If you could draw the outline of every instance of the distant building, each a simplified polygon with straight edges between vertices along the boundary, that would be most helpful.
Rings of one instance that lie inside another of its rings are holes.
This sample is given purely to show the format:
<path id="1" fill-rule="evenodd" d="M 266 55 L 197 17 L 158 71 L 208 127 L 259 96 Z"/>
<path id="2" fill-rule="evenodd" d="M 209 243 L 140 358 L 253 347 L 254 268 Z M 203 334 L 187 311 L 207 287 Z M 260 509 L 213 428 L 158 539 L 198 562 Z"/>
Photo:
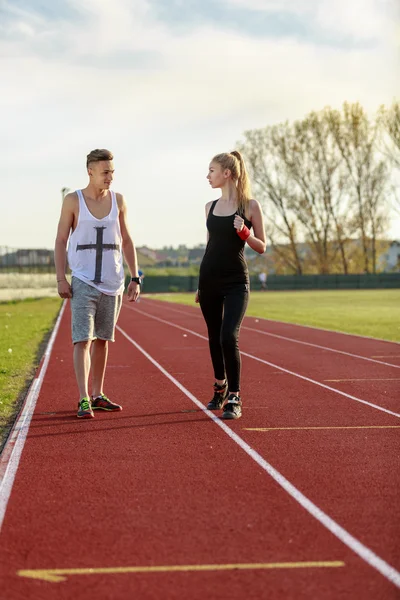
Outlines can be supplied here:
<path id="1" fill-rule="evenodd" d="M 45 249 L 20 249 L 13 252 L 10 252 L 0 256 L 0 266 L 31 266 L 54 265 L 54 251 Z"/>
<path id="2" fill-rule="evenodd" d="M 157 251 L 151 249 L 145 246 L 141 247 L 138 247 L 137 250 L 139 252 L 143 255 L 155 261 L 157 261 L 158 257 L 157 255 Z"/>
<path id="3" fill-rule="evenodd" d="M 205 251 L 205 246 L 203 245 L 188 250 L 188 259 L 189 263 L 194 264 L 200 264 L 204 255 Z"/>

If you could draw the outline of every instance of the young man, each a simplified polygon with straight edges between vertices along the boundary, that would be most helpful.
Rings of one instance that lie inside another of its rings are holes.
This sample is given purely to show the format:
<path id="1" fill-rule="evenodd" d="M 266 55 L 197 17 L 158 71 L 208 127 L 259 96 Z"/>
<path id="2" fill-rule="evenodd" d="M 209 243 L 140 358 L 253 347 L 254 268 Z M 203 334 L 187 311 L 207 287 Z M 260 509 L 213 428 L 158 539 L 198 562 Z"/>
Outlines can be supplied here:
<path id="1" fill-rule="evenodd" d="M 86 188 L 69 194 L 64 198 L 55 245 L 55 261 L 58 289 L 61 298 L 71 298 L 73 355 L 74 367 L 80 397 L 77 416 L 82 419 L 94 417 L 93 409 L 112 411 L 122 410 L 121 406 L 111 401 L 103 392 L 104 379 L 108 353 L 108 341 L 114 341 L 114 333 L 121 306 L 124 283 L 123 256 L 129 269 L 132 279 L 127 289 L 129 301 L 136 301 L 140 293 L 140 281 L 135 247 L 128 230 L 126 205 L 123 196 L 110 190 L 114 175 L 113 154 L 105 149 L 95 149 L 87 157 L 87 168 L 89 182 Z M 71 286 L 65 276 L 68 242 L 68 261 L 72 276 Z M 92 375 L 92 397 L 89 396 L 88 385 L 90 370 Z"/>

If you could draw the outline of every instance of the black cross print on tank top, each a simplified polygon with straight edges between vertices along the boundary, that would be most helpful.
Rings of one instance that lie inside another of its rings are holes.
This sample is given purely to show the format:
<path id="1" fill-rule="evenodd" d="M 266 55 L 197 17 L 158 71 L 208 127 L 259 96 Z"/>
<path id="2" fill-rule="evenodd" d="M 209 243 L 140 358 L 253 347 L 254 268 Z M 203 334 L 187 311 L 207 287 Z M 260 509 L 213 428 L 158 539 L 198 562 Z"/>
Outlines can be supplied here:
<path id="1" fill-rule="evenodd" d="M 96 249 L 96 256 L 95 275 L 92 281 L 97 284 L 102 283 L 102 279 L 101 278 L 102 272 L 103 250 L 120 250 L 120 246 L 117 244 L 103 244 L 103 234 L 106 227 L 94 227 L 96 230 L 96 244 L 78 244 L 76 250 L 89 250 Z"/>

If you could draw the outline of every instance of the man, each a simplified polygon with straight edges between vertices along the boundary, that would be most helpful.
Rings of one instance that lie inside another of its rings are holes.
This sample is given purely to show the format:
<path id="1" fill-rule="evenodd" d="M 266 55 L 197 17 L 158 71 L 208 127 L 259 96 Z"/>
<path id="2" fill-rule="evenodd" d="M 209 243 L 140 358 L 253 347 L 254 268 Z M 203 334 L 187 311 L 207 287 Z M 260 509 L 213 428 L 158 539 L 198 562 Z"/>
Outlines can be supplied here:
<path id="1" fill-rule="evenodd" d="M 260 272 L 259 276 L 259 280 L 261 285 L 261 290 L 264 291 L 267 289 L 267 285 L 266 284 L 267 280 L 267 276 L 266 272 Z"/>
<path id="2" fill-rule="evenodd" d="M 95 149 L 87 155 L 87 168 L 89 182 L 86 188 L 66 195 L 63 202 L 55 245 L 55 261 L 58 289 L 61 298 L 71 298 L 73 355 L 74 367 L 79 393 L 78 418 L 90 418 L 94 416 L 93 409 L 112 411 L 122 410 L 121 406 L 111 401 L 104 393 L 103 388 L 108 352 L 108 341 L 114 341 L 115 327 L 120 311 L 124 286 L 123 256 L 132 278 L 127 290 L 129 301 L 136 301 L 140 293 L 140 281 L 135 247 L 127 227 L 127 210 L 123 196 L 110 190 L 114 175 L 113 154 L 105 149 Z M 65 276 L 68 238 L 68 261 L 72 276 L 71 286 Z M 88 384 L 90 370 L 92 375 L 92 395 L 89 397 Z"/>

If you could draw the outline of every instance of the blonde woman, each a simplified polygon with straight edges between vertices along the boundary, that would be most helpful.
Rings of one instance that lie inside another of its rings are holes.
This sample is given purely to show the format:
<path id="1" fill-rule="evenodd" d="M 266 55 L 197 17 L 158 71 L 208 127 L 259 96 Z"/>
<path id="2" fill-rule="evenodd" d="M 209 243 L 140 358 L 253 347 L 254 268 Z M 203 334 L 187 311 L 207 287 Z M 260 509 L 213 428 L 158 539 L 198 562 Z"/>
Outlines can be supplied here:
<path id="1" fill-rule="evenodd" d="M 206 221 L 208 233 L 208 244 L 200 267 L 199 284 L 195 300 L 199 303 L 207 325 L 211 358 L 215 376 L 214 395 L 207 407 L 210 411 L 223 408 L 222 419 L 236 419 L 242 416 L 242 403 L 240 395 L 240 386 L 241 364 L 238 342 L 240 328 L 247 307 L 249 294 L 249 278 L 247 265 L 244 256 L 244 248 L 246 243 L 254 250 L 261 254 L 265 251 L 266 245 L 263 216 L 259 202 L 251 198 L 249 179 L 242 156 L 238 151 L 216 155 L 210 163 L 207 178 L 212 188 L 221 189 L 220 199 L 206 203 Z"/>

